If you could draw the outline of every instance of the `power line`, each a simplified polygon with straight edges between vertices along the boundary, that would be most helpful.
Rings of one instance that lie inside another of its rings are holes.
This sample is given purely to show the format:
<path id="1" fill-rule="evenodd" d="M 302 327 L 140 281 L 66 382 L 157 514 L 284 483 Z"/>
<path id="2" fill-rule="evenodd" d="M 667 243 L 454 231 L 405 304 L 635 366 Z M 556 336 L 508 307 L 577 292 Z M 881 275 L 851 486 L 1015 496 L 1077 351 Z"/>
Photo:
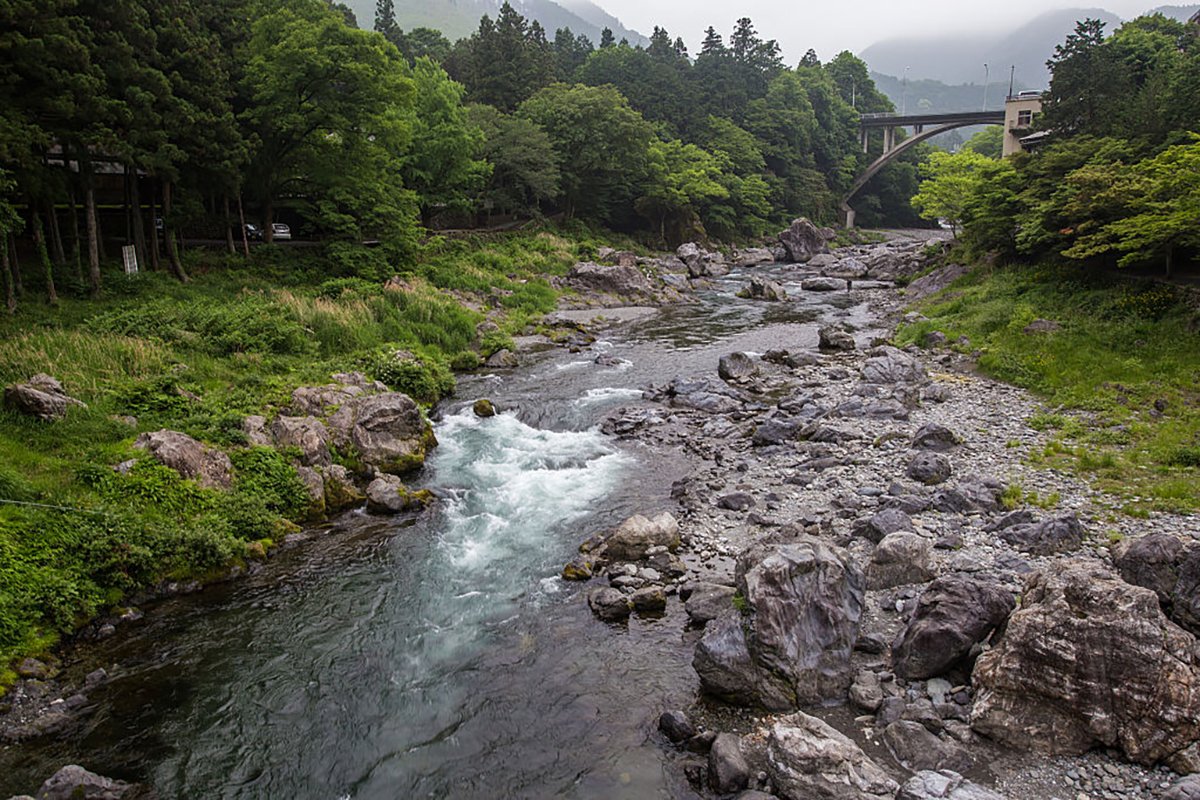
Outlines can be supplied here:
<path id="1" fill-rule="evenodd" d="M 70 507 L 46 504 L 26 501 L 22 501 L 0 498 L 0 503 L 65 511 L 102 516 L 108 512 L 81 509 Z"/>

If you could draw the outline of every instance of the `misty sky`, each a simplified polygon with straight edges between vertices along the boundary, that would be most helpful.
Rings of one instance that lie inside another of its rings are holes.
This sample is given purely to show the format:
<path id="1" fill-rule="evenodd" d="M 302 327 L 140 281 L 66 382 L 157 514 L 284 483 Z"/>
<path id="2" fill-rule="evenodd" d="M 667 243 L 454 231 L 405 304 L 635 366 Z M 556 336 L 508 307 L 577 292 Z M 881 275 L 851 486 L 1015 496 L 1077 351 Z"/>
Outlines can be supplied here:
<path id="1" fill-rule="evenodd" d="M 694 52 L 703 38 L 703 31 L 710 23 L 726 38 L 736 18 L 749 15 L 761 35 L 779 40 L 788 63 L 796 61 L 812 46 L 824 61 L 846 48 L 856 53 L 877 40 L 898 36 L 988 30 L 1008 31 L 1052 8 L 1101 7 L 1127 19 L 1153 7 L 1171 2 L 1182 4 L 1193 0 L 1105 0 L 1099 3 L 1046 2 L 1042 0 L 935 0 L 908 4 L 893 0 L 840 0 L 804 3 L 788 0 L 594 0 L 629 26 L 649 36 L 655 24 L 666 27 L 673 37 L 681 35 Z"/>

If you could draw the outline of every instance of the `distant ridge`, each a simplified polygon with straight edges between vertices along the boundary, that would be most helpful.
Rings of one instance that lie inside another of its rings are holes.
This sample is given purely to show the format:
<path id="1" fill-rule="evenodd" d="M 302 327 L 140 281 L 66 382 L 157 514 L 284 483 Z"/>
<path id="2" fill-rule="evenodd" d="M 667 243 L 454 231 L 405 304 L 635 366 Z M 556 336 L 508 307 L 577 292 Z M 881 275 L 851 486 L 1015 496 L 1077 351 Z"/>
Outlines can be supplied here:
<path id="1" fill-rule="evenodd" d="M 622 25 L 617 19 L 587 0 L 563 0 L 562 4 L 550 0 L 510 0 L 513 7 L 527 19 L 539 21 L 551 40 L 558 28 L 569 27 L 573 33 L 586 35 L 594 44 L 598 45 L 603 27 L 611 27 L 618 42 L 624 37 L 632 44 L 646 44 L 648 40 L 645 36 Z M 478 29 L 480 18 L 486 14 L 495 19 L 504 0 L 395 0 L 396 23 L 405 31 L 419 26 L 439 30 L 452 41 L 468 36 Z M 356 16 L 360 27 L 370 29 L 374 24 L 375 0 L 346 0 Z"/>

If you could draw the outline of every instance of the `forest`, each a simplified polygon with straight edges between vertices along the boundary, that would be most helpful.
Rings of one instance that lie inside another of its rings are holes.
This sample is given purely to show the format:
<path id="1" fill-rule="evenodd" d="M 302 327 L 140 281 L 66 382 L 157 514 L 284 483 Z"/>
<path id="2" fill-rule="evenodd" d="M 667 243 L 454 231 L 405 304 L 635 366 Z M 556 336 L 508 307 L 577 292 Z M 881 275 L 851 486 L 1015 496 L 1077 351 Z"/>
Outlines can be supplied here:
<path id="1" fill-rule="evenodd" d="M 434 30 L 398 30 L 390 0 L 380 0 L 373 32 L 358 29 L 348 8 L 321 0 L 163 0 L 3 0 L 0 77 L 0 227 L 11 244 L 4 251 L 8 307 L 32 284 L 54 303 L 60 284 L 97 295 L 113 242 L 134 244 L 140 263 L 188 279 L 180 251 L 183 238 L 224 239 L 230 252 L 245 247 L 242 223 L 259 224 L 270 242 L 273 222 L 284 220 L 306 237 L 330 243 L 378 242 L 396 264 L 413 258 L 423 230 L 555 215 L 669 244 L 705 238 L 727 241 L 756 236 L 800 214 L 832 223 L 841 194 L 868 157 L 857 144 L 857 114 L 891 109 L 859 60 L 845 51 L 825 64 L 811 51 L 793 68 L 783 62 L 777 42 L 759 36 L 749 19 L 739 20 L 727 41 L 712 27 L 695 57 L 660 28 L 645 49 L 604 37 L 597 45 L 565 28 L 551 35 L 506 4 L 495 20 L 484 17 L 474 35 L 452 44 Z M 916 189 L 915 157 L 887 168 L 858 199 L 864 224 L 914 222 L 907 199 Z"/>

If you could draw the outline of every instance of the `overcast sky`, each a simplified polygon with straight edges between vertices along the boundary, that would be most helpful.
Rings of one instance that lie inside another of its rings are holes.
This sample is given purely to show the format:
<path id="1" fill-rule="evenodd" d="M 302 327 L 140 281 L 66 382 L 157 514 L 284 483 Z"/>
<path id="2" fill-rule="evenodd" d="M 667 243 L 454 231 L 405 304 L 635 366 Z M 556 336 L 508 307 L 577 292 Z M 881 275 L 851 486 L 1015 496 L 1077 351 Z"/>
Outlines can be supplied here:
<path id="1" fill-rule="evenodd" d="M 682 35 L 694 53 L 703 37 L 703 30 L 711 23 L 726 39 L 737 17 L 749 16 L 762 36 L 779 40 L 788 63 L 797 61 L 809 47 L 816 49 L 823 61 L 846 49 L 857 53 L 877 40 L 899 36 L 992 30 L 1008 31 L 1052 8 L 1102 7 L 1126 19 L 1165 2 L 1185 3 L 1193 0 L 1106 0 L 1097 4 L 1027 0 L 920 0 L 908 4 L 891 0 L 839 0 L 805 3 L 794 0 L 692 0 L 594 0 L 628 26 L 649 36 L 655 24 L 666 27 L 673 37 Z"/>

